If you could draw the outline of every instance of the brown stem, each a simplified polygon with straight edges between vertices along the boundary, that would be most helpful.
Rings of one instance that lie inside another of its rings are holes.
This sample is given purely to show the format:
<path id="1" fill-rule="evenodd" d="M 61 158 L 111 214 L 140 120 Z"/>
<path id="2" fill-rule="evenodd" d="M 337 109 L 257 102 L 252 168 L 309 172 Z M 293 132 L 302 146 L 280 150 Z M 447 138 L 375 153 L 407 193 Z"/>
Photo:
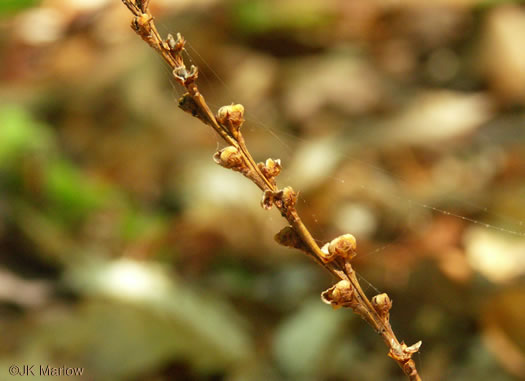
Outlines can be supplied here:
<path id="1" fill-rule="evenodd" d="M 301 242 L 297 247 L 309 254 L 315 261 L 340 280 L 338 284 L 322 294 L 323 299 L 336 307 L 350 307 L 381 335 L 389 350 L 389 356 L 396 361 L 410 381 L 421 381 L 412 356 L 419 348 L 420 342 L 410 347 L 398 341 L 389 322 L 389 311 L 391 303 L 385 293 L 382 304 L 376 300 L 371 302 L 362 289 L 350 262 L 351 257 L 337 257 L 327 260 L 327 255 L 318 245 L 301 219 L 295 207 L 295 201 L 278 199 L 271 201 L 286 219 Z M 184 47 L 184 40 L 179 35 L 177 41 L 163 41 L 157 30 L 152 16 L 149 10 L 149 0 L 121 0 L 133 14 L 132 28 L 140 37 L 162 56 L 173 71 L 175 78 L 186 90 L 191 102 L 189 109 L 185 109 L 213 128 L 226 143 L 233 147 L 242 157 L 241 163 L 236 161 L 227 167 L 237 170 L 253 181 L 263 191 L 280 197 L 274 179 L 266 177 L 253 159 L 240 132 L 233 132 L 217 120 L 196 86 L 197 71 L 194 67 L 188 72 L 181 54 Z"/>

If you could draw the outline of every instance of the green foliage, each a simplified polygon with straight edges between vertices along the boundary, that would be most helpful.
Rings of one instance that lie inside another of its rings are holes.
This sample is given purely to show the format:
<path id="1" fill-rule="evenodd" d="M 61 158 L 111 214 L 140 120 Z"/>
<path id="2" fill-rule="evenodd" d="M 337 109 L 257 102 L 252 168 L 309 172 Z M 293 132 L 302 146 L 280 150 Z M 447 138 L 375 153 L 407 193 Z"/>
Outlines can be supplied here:
<path id="1" fill-rule="evenodd" d="M 26 155 L 43 151 L 49 148 L 52 142 L 52 136 L 46 126 L 33 120 L 23 108 L 13 105 L 8 105 L 0 108 L 0 169 L 4 169 L 9 166 L 18 164 L 18 161 Z"/>
<path id="2" fill-rule="evenodd" d="M 165 225 L 165 222 L 163 218 L 159 216 L 145 213 L 139 210 L 130 207 L 125 214 L 121 226 L 121 235 L 124 240 L 131 241 L 140 237 L 144 237 L 151 234 L 155 234 L 162 230 Z"/>
<path id="3" fill-rule="evenodd" d="M 327 24 L 331 20 L 332 16 L 322 7 L 320 2 L 316 1 L 310 2 L 295 2 L 292 4 L 280 1 L 252 0 L 254 1 L 237 1 L 232 8 L 234 23 L 241 33 L 248 34 L 267 33 L 273 31 L 283 29 L 307 29 Z"/>
<path id="4" fill-rule="evenodd" d="M 22 10 L 36 5 L 40 3 L 40 0 L 2 0 L 0 3 L 0 16 Z"/>
<path id="5" fill-rule="evenodd" d="M 50 203 L 51 212 L 66 222 L 72 222 L 76 220 L 81 219 L 96 209 L 102 206 L 109 194 L 108 189 L 101 184 L 97 184 L 79 172 L 79 170 L 70 163 L 64 160 L 57 160 L 49 165 L 46 174 L 46 180 L 45 191 Z"/>

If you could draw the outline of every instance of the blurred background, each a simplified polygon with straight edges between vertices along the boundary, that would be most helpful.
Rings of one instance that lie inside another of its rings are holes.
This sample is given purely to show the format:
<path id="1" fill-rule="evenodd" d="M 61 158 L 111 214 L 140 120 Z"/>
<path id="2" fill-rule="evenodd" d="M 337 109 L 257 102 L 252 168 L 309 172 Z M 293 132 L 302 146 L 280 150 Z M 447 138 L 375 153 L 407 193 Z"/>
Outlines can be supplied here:
<path id="1" fill-rule="evenodd" d="M 2 0 L 0 12 L 0 380 L 10 379 L 7 368 L 12 364 L 84 367 L 83 380 L 298 381 L 405 380 L 378 335 L 348 309 L 335 311 L 320 302 L 320 293 L 334 282 L 328 274 L 302 253 L 277 246 L 272 237 L 286 224 L 276 211 L 262 211 L 259 190 L 248 180 L 213 163 L 212 155 L 222 144 L 211 129 L 175 107 L 181 93 L 161 59 L 129 29 L 130 14 L 119 0 Z M 299 211 L 320 244 L 348 231 L 356 236 L 359 254 L 354 263 L 368 296 L 387 291 L 394 302 L 390 320 L 399 338 L 410 345 L 421 339 L 424 345 L 415 359 L 424 380 L 525 380 L 525 8 L 517 1 L 440 0 L 430 1 L 275 0 L 151 0 L 161 34 L 180 32 L 188 39 L 186 59 L 200 68 L 200 88 L 213 109 L 234 101 L 247 109 L 244 135 L 256 161 L 280 157 L 284 168 L 277 183 L 300 191 Z"/>

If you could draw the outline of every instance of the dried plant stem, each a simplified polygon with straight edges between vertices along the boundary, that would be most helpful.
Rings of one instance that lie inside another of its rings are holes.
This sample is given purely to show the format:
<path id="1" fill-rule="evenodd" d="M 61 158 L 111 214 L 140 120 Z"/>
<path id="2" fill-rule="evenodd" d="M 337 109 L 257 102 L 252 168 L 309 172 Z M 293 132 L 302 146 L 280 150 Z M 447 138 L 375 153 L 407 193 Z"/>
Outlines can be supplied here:
<path id="1" fill-rule="evenodd" d="M 355 255 L 356 245 L 355 238 L 349 234 L 338 237 L 320 248 L 302 221 L 295 207 L 297 196 L 291 187 L 278 188 L 275 179 L 281 169 L 280 161 L 269 159 L 264 163 L 256 163 L 248 150 L 240 130 L 242 124 L 244 109 L 242 105 L 223 106 L 215 116 L 200 93 L 196 84 L 198 72 L 196 67 L 187 68 L 181 54 L 184 49 L 185 40 L 178 33 L 176 38 L 170 35 L 163 40 L 157 30 L 149 8 L 149 0 L 121 0 L 134 15 L 131 25 L 134 31 L 149 45 L 161 55 L 171 68 L 174 77 L 187 91 L 179 101 L 179 107 L 213 128 L 229 146 L 217 152 L 213 159 L 220 165 L 241 173 L 252 181 L 263 191 L 262 206 L 266 209 L 276 206 L 289 224 L 276 235 L 276 241 L 282 245 L 302 250 L 339 280 L 334 286 L 322 293 L 322 300 L 336 308 L 345 307 L 350 308 L 372 326 L 382 337 L 389 350 L 388 355 L 396 361 L 410 381 L 421 381 L 412 357 L 419 349 L 421 341 L 409 347 L 403 342 L 399 342 L 394 333 L 389 322 L 389 313 L 392 303 L 387 294 L 375 295 L 371 302 L 363 291 L 352 267 L 351 260 Z"/>

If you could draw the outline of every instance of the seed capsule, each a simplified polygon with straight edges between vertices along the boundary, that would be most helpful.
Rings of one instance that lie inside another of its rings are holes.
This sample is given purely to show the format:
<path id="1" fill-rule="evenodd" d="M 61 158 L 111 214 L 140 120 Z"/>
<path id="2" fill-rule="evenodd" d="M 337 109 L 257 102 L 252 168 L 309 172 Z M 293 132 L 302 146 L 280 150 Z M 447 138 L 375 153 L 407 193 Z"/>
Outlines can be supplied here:
<path id="1" fill-rule="evenodd" d="M 372 304 L 379 315 L 385 318 L 389 316 L 389 312 L 392 306 L 392 302 L 390 298 L 386 293 L 382 293 L 382 294 L 375 295 L 372 299 Z"/>
<path id="2" fill-rule="evenodd" d="M 258 163 L 259 168 L 266 178 L 271 179 L 272 179 L 279 175 L 280 172 L 282 167 L 281 168 L 281 163 L 280 159 L 272 160 L 274 159 L 268 158 L 265 163 Z"/>
<path id="3" fill-rule="evenodd" d="M 331 241 L 328 247 L 328 251 L 331 257 L 335 257 L 336 256 L 348 259 L 349 260 L 353 259 L 356 255 L 356 240 L 354 236 L 350 234 L 345 234 L 338 237 Z"/>
<path id="4" fill-rule="evenodd" d="M 348 280 L 341 280 L 333 286 L 321 294 L 321 298 L 324 303 L 329 304 L 335 309 L 342 307 L 355 307 L 357 303 L 355 296 L 354 290 L 351 284 Z"/>
<path id="5" fill-rule="evenodd" d="M 232 146 L 229 146 L 217 152 L 216 152 L 213 158 L 216 163 L 226 168 L 236 169 L 242 167 L 243 163 L 242 156 L 236 147 Z"/>
<path id="6" fill-rule="evenodd" d="M 302 250 L 306 250 L 305 246 L 299 235 L 297 233 L 291 226 L 287 226 L 274 236 L 274 240 L 281 245 Z"/>
<path id="7" fill-rule="evenodd" d="M 261 205 L 265 210 L 269 210 L 272 208 L 274 201 L 274 194 L 273 192 L 269 190 L 265 190 L 263 193 L 263 195 L 261 201 Z"/>
<path id="8" fill-rule="evenodd" d="M 297 201 L 297 195 L 293 189 L 294 188 L 292 188 L 288 186 L 278 193 L 280 193 L 280 197 L 284 205 L 287 209 L 289 208 L 293 208 L 295 205 Z"/>
<path id="9" fill-rule="evenodd" d="M 244 121 L 243 114 L 244 116 L 244 107 L 240 104 L 231 104 L 233 105 L 224 106 L 220 108 L 217 114 L 217 121 L 222 125 L 228 128 L 232 134 L 237 135 Z"/>

